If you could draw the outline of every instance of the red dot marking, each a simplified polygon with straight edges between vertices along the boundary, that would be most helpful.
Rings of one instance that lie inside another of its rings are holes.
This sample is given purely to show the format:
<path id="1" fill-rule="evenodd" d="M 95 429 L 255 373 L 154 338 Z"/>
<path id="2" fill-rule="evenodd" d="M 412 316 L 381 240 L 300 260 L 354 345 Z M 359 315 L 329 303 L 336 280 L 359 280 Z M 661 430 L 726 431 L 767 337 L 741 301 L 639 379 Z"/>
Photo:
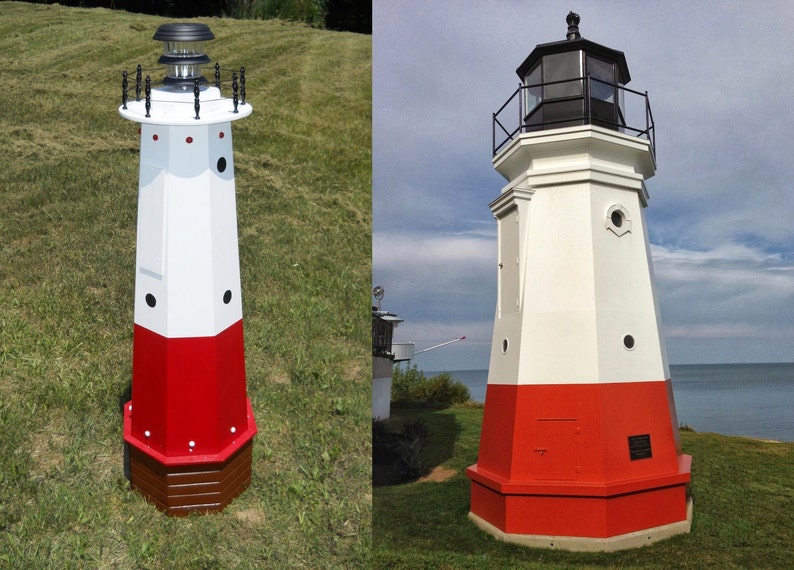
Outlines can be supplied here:
<path id="1" fill-rule="evenodd" d="M 140 128 L 137 130 L 138 134 L 142 134 L 140 133 L 142 132 Z"/>
<path id="2" fill-rule="evenodd" d="M 193 138 L 189 136 L 186 138 L 186 142 L 189 144 L 193 142 Z"/>
<path id="3" fill-rule="evenodd" d="M 222 138 L 220 139 L 224 138 L 225 134 L 224 136 L 224 132 L 219 132 L 219 138 Z"/>
<path id="4" fill-rule="evenodd" d="M 153 140 L 156 141 L 159 139 L 159 138 L 157 134 L 154 134 L 153 136 Z"/>

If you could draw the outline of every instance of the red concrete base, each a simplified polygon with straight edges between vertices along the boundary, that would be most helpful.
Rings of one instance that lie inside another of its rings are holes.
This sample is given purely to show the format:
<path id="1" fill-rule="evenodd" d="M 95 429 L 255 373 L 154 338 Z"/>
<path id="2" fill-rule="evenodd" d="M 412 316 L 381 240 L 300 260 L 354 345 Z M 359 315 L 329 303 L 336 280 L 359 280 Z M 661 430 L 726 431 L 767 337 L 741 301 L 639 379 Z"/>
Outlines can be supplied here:
<path id="1" fill-rule="evenodd" d="M 573 537 L 604 539 L 672 525 L 681 532 L 688 530 L 688 507 L 691 457 L 681 453 L 677 422 L 670 380 L 604 384 L 553 385 L 488 385 L 479 452 L 478 463 L 468 468 L 467 474 L 471 481 L 471 514 L 506 535 Z"/>
<path id="2" fill-rule="evenodd" d="M 184 465 L 166 465 L 156 460 L 132 445 L 129 446 L 130 471 L 132 487 L 143 495 L 169 516 L 184 516 L 191 512 L 207 512 L 220 511 L 249 486 L 251 480 L 252 464 L 252 440 L 250 439 L 225 461 L 218 463 L 195 463 Z"/>
<path id="3" fill-rule="evenodd" d="M 467 474 L 471 480 L 471 512 L 507 534 L 605 538 L 687 521 L 689 466 L 690 456 L 682 455 L 679 473 L 634 481 L 626 481 L 610 485 L 563 483 L 512 483 L 490 473 L 479 471 L 476 465 L 469 468 Z"/>

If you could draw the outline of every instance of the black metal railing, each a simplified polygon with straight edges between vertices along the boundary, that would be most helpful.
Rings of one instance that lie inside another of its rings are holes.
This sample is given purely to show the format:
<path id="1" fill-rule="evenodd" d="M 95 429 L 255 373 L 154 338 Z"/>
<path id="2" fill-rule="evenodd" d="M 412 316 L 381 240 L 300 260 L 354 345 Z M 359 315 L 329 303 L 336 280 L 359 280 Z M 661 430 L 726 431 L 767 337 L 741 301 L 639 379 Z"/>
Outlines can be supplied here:
<path id="1" fill-rule="evenodd" d="M 216 63 L 214 73 L 214 84 L 221 92 L 221 98 L 224 87 L 231 85 L 234 113 L 238 112 L 238 105 L 246 105 L 246 87 L 245 66 L 230 72 L 226 70 L 226 78 L 222 78 L 222 68 Z M 138 64 L 135 74 L 135 101 L 145 100 L 146 117 L 149 117 L 152 104 L 152 96 L 151 89 L 159 85 L 169 85 L 163 82 L 155 84 L 148 73 L 158 70 L 162 71 L 162 68 L 143 69 Z M 200 112 L 201 102 L 207 100 L 201 98 L 201 92 L 199 79 L 185 81 L 194 95 L 193 108 L 195 115 L 195 119 L 200 119 Z M 130 97 L 130 81 L 128 73 L 125 69 L 122 73 L 122 108 L 126 110 Z M 145 97 L 140 96 L 143 90 Z"/>
<path id="2" fill-rule="evenodd" d="M 655 157 L 655 126 L 647 92 L 641 92 L 593 78 L 589 76 L 534 85 L 521 85 L 493 115 L 492 130 L 492 150 L 494 156 L 508 143 L 524 133 L 576 125 L 591 124 L 648 139 Z M 557 91 L 554 97 L 542 96 L 550 90 Z M 535 101 L 529 104 L 530 97 Z"/>
<path id="3" fill-rule="evenodd" d="M 393 323 L 383 319 L 373 311 L 372 324 L 372 352 L 373 356 L 390 357 L 392 350 Z"/>

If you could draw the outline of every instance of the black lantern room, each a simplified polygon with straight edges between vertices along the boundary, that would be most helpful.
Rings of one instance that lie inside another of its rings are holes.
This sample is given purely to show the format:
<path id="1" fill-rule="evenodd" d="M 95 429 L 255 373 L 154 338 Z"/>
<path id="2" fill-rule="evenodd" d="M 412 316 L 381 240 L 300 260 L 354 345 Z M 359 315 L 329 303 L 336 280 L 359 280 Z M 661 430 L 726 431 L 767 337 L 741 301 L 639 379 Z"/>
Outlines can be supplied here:
<path id="1" fill-rule="evenodd" d="M 571 11 L 567 17 L 568 31 L 566 40 L 538 45 L 516 70 L 523 84 L 523 126 L 525 131 L 541 130 L 587 124 L 591 124 L 618 130 L 626 125 L 623 109 L 623 86 L 631 80 L 624 53 L 581 38 L 578 26 L 581 17 Z"/>

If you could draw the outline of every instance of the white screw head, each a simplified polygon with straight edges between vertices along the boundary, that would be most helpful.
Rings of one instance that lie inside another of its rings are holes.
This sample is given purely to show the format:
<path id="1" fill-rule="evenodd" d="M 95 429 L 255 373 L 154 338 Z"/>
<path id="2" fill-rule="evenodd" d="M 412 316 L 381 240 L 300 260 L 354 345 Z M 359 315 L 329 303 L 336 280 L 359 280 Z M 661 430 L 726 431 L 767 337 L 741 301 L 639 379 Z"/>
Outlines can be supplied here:
<path id="1" fill-rule="evenodd" d="M 188 444 L 191 449 L 195 447 L 195 442 L 191 440 Z"/>
<path id="2" fill-rule="evenodd" d="M 230 430 L 230 431 L 232 434 L 236 433 L 236 427 L 232 426 Z"/>
<path id="3" fill-rule="evenodd" d="M 151 436 L 151 432 L 148 430 L 147 429 L 144 433 L 145 437 L 148 438 Z"/>
<path id="4" fill-rule="evenodd" d="M 132 409 L 132 405 L 131 403 L 128 407 L 128 409 L 131 413 Z"/>

